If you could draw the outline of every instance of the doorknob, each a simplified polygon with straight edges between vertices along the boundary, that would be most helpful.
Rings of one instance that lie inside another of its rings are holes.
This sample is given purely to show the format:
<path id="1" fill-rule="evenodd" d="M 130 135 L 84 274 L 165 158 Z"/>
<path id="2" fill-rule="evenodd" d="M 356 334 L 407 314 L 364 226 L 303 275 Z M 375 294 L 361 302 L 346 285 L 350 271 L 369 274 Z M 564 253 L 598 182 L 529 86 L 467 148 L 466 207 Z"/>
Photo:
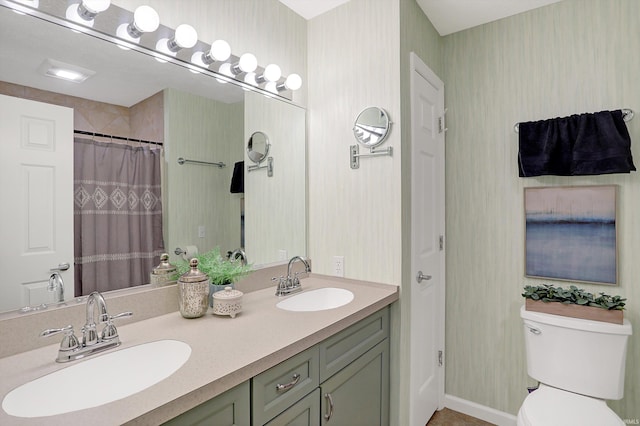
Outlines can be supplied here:
<path id="1" fill-rule="evenodd" d="M 62 263 L 61 263 L 56 267 L 50 269 L 50 272 L 63 271 L 65 271 L 69 269 L 70 268 L 70 264 L 66 262 Z"/>
<path id="2" fill-rule="evenodd" d="M 417 282 L 420 283 L 424 280 L 431 280 L 433 276 L 429 275 L 425 275 L 421 272 L 423 271 L 418 271 L 416 278 Z"/>

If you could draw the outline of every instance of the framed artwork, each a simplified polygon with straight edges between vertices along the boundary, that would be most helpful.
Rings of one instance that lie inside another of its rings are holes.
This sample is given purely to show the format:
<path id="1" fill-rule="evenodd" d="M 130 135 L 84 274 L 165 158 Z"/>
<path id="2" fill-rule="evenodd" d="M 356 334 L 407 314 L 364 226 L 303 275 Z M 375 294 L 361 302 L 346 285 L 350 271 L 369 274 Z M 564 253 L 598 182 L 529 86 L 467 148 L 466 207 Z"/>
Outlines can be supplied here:
<path id="1" fill-rule="evenodd" d="M 529 277 L 617 285 L 617 185 L 603 186 L 539 187 L 525 188 L 524 192 L 525 230 L 525 275 Z"/>

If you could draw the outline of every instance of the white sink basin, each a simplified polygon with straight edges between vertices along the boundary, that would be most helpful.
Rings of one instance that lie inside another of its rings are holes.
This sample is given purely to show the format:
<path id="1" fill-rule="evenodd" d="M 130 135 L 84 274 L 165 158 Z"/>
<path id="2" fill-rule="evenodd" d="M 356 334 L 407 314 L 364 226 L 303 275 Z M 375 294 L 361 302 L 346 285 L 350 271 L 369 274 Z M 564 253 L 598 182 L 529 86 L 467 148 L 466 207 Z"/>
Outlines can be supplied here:
<path id="1" fill-rule="evenodd" d="M 80 361 L 65 368 L 34 380 L 18 387 L 6 395 L 1 405 L 6 413 L 19 417 L 38 417 L 56 415 L 94 407 L 121 399 L 143 390 L 161 381 L 176 372 L 190 357 L 191 348 L 188 344 L 174 340 L 161 340 L 110 352 Z"/>
<path id="2" fill-rule="evenodd" d="M 346 289 L 334 288 L 321 288 L 321 289 L 306 291 L 281 301 L 276 306 L 281 309 L 289 311 L 296 311 L 300 312 L 317 311 L 332 309 L 348 304 L 353 300 L 354 296 L 352 292 Z"/>

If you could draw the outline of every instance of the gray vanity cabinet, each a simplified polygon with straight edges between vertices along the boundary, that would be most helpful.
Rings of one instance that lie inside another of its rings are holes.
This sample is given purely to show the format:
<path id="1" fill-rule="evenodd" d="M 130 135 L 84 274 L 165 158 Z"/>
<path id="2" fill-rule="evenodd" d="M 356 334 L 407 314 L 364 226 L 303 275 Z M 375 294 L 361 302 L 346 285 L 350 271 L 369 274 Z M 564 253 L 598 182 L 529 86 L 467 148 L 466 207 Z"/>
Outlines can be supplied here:
<path id="1" fill-rule="evenodd" d="M 388 340 L 384 340 L 341 371 L 322 384 L 320 389 L 322 396 L 321 405 L 322 425 L 366 426 L 379 425 L 388 425 L 389 421 L 389 349 Z"/>
<path id="2" fill-rule="evenodd" d="M 212 425 L 221 426 L 250 426 L 250 383 L 247 381 L 204 403 L 188 411 L 169 421 L 163 424 L 166 426 L 208 426 Z"/>
<path id="3" fill-rule="evenodd" d="M 269 369 L 231 390 L 177 417 L 166 424 L 171 425 L 217 425 L 322 426 L 388 426 L 389 419 L 389 308 L 384 308 L 333 336 Z"/>

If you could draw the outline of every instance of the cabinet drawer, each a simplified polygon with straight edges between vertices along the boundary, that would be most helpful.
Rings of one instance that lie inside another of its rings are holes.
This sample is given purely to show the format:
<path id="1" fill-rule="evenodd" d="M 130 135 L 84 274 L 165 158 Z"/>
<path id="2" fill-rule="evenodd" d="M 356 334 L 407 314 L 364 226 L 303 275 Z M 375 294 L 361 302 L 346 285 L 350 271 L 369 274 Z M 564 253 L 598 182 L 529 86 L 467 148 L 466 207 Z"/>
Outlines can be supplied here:
<path id="1" fill-rule="evenodd" d="M 257 425 L 263 425 L 287 408 L 315 389 L 319 384 L 319 354 L 317 346 L 315 346 L 252 378 L 252 401 L 253 423 Z"/>
<path id="2" fill-rule="evenodd" d="M 331 337 L 319 344 L 320 354 L 320 382 L 323 382 L 338 372 L 384 339 L 388 337 L 389 331 L 389 309 L 385 308 L 355 324 L 339 333 Z"/>

